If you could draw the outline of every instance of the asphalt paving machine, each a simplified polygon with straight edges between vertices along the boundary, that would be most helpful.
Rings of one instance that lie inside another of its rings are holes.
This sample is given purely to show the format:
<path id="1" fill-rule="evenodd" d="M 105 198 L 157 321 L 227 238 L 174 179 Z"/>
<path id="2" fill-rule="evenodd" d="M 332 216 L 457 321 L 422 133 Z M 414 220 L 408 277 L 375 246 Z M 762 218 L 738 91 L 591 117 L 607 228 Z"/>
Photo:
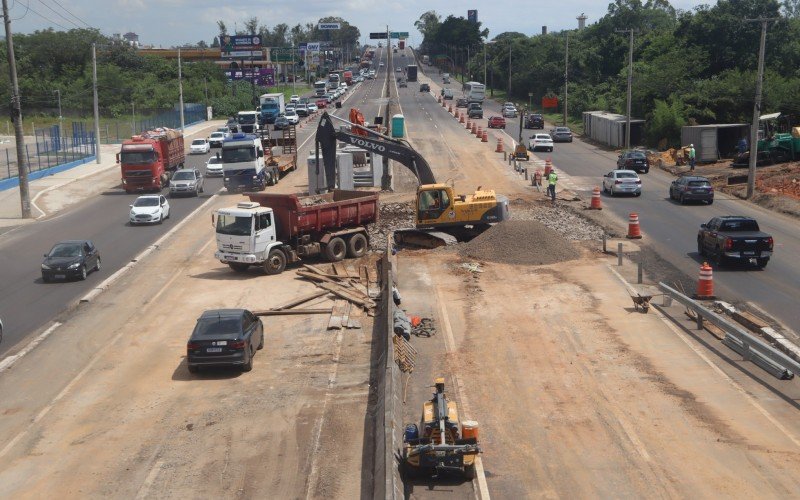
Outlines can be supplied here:
<path id="1" fill-rule="evenodd" d="M 481 452 L 478 442 L 478 423 L 473 421 L 460 421 L 457 404 L 449 399 L 444 390 L 444 378 L 436 378 L 435 383 L 435 392 L 429 401 L 424 402 L 420 426 L 412 424 L 405 425 L 402 456 L 403 472 L 407 475 L 422 474 L 436 476 L 443 474 L 461 474 L 470 480 L 476 477 L 475 463 L 477 455 Z"/>

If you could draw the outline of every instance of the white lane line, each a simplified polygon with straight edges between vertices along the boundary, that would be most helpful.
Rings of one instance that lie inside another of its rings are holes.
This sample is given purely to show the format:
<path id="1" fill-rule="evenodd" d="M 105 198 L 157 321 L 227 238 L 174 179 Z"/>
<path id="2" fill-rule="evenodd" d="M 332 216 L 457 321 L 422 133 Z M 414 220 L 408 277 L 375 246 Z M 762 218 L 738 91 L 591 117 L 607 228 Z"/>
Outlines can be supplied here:
<path id="1" fill-rule="evenodd" d="M 660 310 L 659 306 L 654 304 L 657 317 L 671 330 L 699 357 L 733 388 L 738 392 L 760 413 L 793 442 L 796 446 L 800 447 L 800 440 L 796 437 L 767 410 L 759 404 L 757 400 L 737 382 L 730 377 L 703 352 L 689 340 L 689 338 Z M 624 283 L 626 283 L 624 278 L 612 267 L 607 266 L 617 278 Z"/>
<path id="2" fill-rule="evenodd" d="M 28 434 L 35 425 L 42 420 L 63 397 L 82 379 L 87 372 L 93 368 L 97 361 L 104 358 L 106 352 L 124 335 L 129 333 L 122 327 L 119 332 L 105 346 L 101 348 L 84 368 L 54 397 L 48 405 L 43 408 L 25 429 L 20 432 L 10 441 L 6 445 L 0 452 L 0 458 L 2 458 L 24 437 Z M 162 287 L 156 295 L 157 297 L 174 282 L 183 272 L 186 266 L 182 266 L 175 270 L 171 278 Z M 155 301 L 147 302 L 140 310 L 140 313 L 146 312 Z"/>
<path id="3" fill-rule="evenodd" d="M 144 482 L 138 492 L 135 498 L 136 500 L 140 500 L 146 498 L 149 491 L 158 475 L 161 471 L 165 462 L 158 460 L 154 465 L 149 472 Z"/>
<path id="4" fill-rule="evenodd" d="M 435 287 L 435 291 L 440 310 L 440 316 L 445 335 L 445 347 L 447 352 L 451 353 L 455 353 L 455 342 L 446 306 L 439 287 Z M 480 455 L 476 455 L 475 462 L 477 489 L 477 493 L 480 500 L 490 500 L 490 496 Z M 461 418 L 464 420 L 466 415 L 470 413 L 469 403 L 458 374 L 454 372 L 453 375 L 457 397 L 463 411 Z"/>
<path id="5" fill-rule="evenodd" d="M 34 339 L 23 349 L 17 354 L 4 358 L 0 363 L 0 372 L 8 369 L 20 359 L 30 352 L 54 332 L 62 323 L 56 322 Z"/>

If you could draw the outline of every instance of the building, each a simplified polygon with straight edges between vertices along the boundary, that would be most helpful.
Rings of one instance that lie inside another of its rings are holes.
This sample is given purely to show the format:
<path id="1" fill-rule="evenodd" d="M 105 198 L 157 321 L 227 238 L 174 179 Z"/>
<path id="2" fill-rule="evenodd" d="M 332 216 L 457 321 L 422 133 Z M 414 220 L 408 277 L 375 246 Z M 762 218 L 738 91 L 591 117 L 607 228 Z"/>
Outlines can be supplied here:
<path id="1" fill-rule="evenodd" d="M 128 32 L 121 36 L 126 41 L 131 45 L 137 47 L 139 46 L 139 35 L 133 32 Z"/>
<path id="2" fill-rule="evenodd" d="M 750 125 L 741 123 L 734 124 L 711 124 L 691 126 L 685 126 L 681 128 L 681 145 L 686 146 L 693 144 L 695 148 L 697 162 L 715 162 L 723 158 L 732 158 L 736 153 L 736 146 L 743 137 L 749 141 Z"/>

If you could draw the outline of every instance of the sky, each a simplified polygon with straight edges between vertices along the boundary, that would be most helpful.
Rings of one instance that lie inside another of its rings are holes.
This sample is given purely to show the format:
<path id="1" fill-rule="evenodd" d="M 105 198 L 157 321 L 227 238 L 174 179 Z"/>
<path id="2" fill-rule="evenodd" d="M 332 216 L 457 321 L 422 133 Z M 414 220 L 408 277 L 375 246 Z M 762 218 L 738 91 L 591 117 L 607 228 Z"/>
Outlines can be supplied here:
<path id="1" fill-rule="evenodd" d="M 592 24 L 606 14 L 609 2 L 604 0 L 568 0 L 528 2 L 521 0 L 492 0 L 489 4 L 472 0 L 463 3 L 454 1 L 440 2 L 425 0 L 305 0 L 301 2 L 240 0 L 236 2 L 224 0 L 8 0 L 13 33 L 29 33 L 51 27 L 56 31 L 89 27 L 98 28 L 106 35 L 134 32 L 140 36 L 140 43 L 157 47 L 168 47 L 205 41 L 209 44 L 217 33 L 216 20 L 223 20 L 231 33 L 248 18 L 257 16 L 261 24 L 271 27 L 282 22 L 292 26 L 317 21 L 322 17 L 337 16 L 358 27 L 364 43 L 370 32 L 385 31 L 387 26 L 393 31 L 406 31 L 410 33 L 412 46 L 421 42 L 421 35 L 413 25 L 425 11 L 434 10 L 444 19 L 449 15 L 466 18 L 468 9 L 477 9 L 482 28 L 488 28 L 490 38 L 507 31 L 521 32 L 529 35 L 540 34 L 543 25 L 550 31 L 577 28 L 576 16 L 587 15 L 587 24 Z M 701 4 L 714 4 L 716 0 L 672 0 L 671 4 L 677 9 L 690 10 Z"/>

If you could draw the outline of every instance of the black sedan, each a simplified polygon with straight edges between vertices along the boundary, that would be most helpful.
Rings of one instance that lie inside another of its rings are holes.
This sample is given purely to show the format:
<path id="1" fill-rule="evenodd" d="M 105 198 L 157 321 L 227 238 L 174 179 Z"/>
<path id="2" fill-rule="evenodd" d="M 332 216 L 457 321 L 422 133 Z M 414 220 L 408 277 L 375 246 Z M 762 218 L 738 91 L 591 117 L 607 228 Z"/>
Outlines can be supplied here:
<path id="1" fill-rule="evenodd" d="M 90 271 L 100 271 L 101 263 L 100 254 L 92 242 L 88 240 L 69 240 L 58 243 L 44 256 L 44 260 L 41 266 L 42 280 L 47 283 L 56 279 L 62 279 L 76 278 L 84 281 Z"/>
<path id="2" fill-rule="evenodd" d="M 670 200 L 678 200 L 682 205 L 689 201 L 702 201 L 712 205 L 714 198 L 714 189 L 710 182 L 707 178 L 699 176 L 683 176 L 673 181 L 670 186 L 669 193 Z"/>
<path id="3" fill-rule="evenodd" d="M 649 161 L 644 151 L 638 150 L 628 150 L 630 151 L 625 151 L 620 154 L 617 161 L 617 168 L 619 169 L 632 170 L 643 173 L 648 173 L 650 168 Z"/>
<path id="4" fill-rule="evenodd" d="M 260 319 L 251 312 L 244 309 L 218 309 L 206 311 L 199 318 L 187 344 L 187 364 L 189 372 L 196 373 L 201 366 L 238 366 L 245 372 L 252 370 L 253 358 L 256 350 L 262 349 L 264 344 L 264 336 L 263 325 Z"/>
<path id="5" fill-rule="evenodd" d="M 430 92 L 430 88 L 429 84 L 425 83 L 421 83 L 423 84 L 420 84 L 420 89 L 419 87 L 420 92 Z"/>

